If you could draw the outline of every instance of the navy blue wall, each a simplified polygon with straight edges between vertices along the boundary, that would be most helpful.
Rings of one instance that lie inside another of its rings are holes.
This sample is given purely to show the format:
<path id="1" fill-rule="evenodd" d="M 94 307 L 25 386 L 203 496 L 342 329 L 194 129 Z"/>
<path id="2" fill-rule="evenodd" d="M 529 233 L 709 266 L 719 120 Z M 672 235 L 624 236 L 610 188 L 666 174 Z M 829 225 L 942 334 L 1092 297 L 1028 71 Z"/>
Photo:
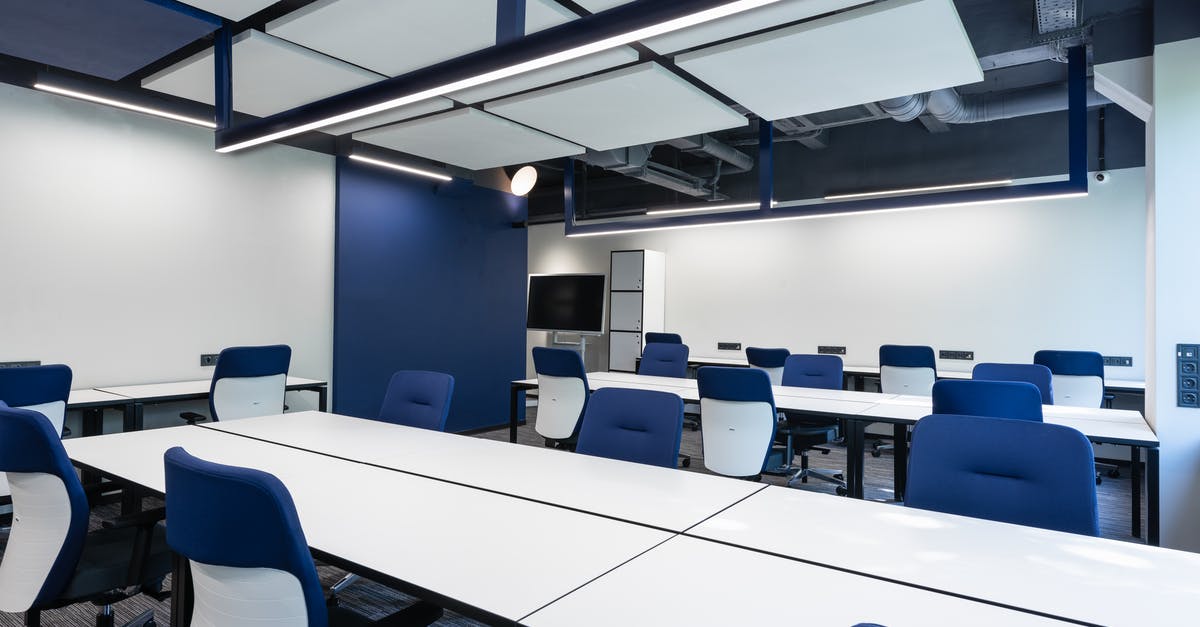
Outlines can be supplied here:
<path id="1" fill-rule="evenodd" d="M 442 184 L 338 158 L 333 373 L 333 411 L 354 416 L 373 416 L 378 412 L 391 372 L 401 369 L 421 369 L 448 372 L 457 378 L 448 429 L 459 431 L 508 423 L 508 382 L 525 376 L 524 306 L 527 271 L 527 231 L 510 225 L 524 219 L 525 199 L 461 182 Z"/>

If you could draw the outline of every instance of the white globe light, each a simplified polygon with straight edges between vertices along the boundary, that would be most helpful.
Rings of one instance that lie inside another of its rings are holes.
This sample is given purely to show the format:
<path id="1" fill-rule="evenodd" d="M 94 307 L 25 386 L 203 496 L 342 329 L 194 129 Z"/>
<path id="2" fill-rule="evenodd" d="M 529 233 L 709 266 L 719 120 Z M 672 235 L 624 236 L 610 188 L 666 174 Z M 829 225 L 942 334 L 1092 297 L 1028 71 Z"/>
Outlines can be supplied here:
<path id="1" fill-rule="evenodd" d="M 536 183 L 538 176 L 536 168 L 528 165 L 519 169 L 512 178 L 510 186 L 511 193 L 518 196 L 524 196 L 530 192 Z"/>

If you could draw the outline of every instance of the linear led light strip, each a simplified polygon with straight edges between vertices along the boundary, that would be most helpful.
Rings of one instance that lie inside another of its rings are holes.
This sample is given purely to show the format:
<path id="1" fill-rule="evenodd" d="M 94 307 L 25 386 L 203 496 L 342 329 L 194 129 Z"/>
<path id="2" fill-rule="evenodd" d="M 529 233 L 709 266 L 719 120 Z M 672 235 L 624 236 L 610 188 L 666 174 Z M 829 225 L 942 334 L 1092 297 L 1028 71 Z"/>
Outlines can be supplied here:
<path id="1" fill-rule="evenodd" d="M 42 83 L 35 83 L 34 88 L 39 90 L 128 110 L 215 129 L 217 126 L 215 122 L 181 115 L 161 110 L 155 109 L 72 90 Z"/>
<path id="2" fill-rule="evenodd" d="M 724 5 L 584 45 L 419 92 L 313 122 L 269 134 L 217 149 L 220 153 L 228 153 L 382 112 L 428 99 L 518 75 L 614 48 L 641 40 L 665 34 L 778 2 L 782 0 L 737 0 Z"/>
<path id="3" fill-rule="evenodd" d="M 649 210 L 644 215 L 651 216 L 680 214 L 707 211 L 716 211 L 747 208 L 757 208 L 761 205 L 756 202 L 741 203 L 718 205 L 704 205 L 682 208 Z M 771 205 L 775 207 L 778 203 L 772 199 Z"/>
<path id="4" fill-rule="evenodd" d="M 447 182 L 451 181 L 452 177 L 438 173 L 393 163 L 374 159 L 358 155 L 350 155 L 349 159 L 374 165 Z"/>
<path id="5" fill-rule="evenodd" d="M 837 200 L 875 197 L 901 194 L 925 192 L 976 188 L 1008 185 L 1012 183 L 1012 179 L 985 181 L 980 182 L 921 187 L 868 192 L 841 194 L 824 196 L 824 200 Z"/>
<path id="6" fill-rule="evenodd" d="M 837 212 L 746 220 L 738 220 L 708 223 L 635 228 L 570 234 L 566 237 L 588 237 L 654 231 L 736 225 L 836 217 L 845 217 L 870 214 L 886 213 L 947 207 L 974 206 L 1040 200 L 1075 198 L 1086 197 L 1088 192 L 1073 192 L 1048 195 L 1037 195 L 1025 197 L 977 201 L 867 210 L 852 212 Z"/>

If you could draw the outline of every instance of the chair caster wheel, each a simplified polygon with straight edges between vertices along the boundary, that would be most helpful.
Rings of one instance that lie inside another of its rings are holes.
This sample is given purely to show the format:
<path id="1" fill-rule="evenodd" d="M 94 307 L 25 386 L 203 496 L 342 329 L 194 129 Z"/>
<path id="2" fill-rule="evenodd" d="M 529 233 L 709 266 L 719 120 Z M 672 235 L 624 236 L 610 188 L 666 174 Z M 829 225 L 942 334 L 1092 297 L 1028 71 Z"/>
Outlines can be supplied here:
<path id="1" fill-rule="evenodd" d="M 1097 476 L 1095 480 L 1096 485 L 1102 485 L 1102 478 L 1099 476 Z"/>
<path id="2" fill-rule="evenodd" d="M 1120 473 L 1119 469 L 1115 469 L 1110 470 L 1107 472 L 1107 476 L 1111 478 L 1118 478 L 1120 477 Z"/>
<path id="3" fill-rule="evenodd" d="M 837 487 L 835 491 L 838 496 L 846 496 L 848 493 L 847 489 L 842 487 Z"/>
<path id="4" fill-rule="evenodd" d="M 690 467 L 691 461 L 690 459 L 683 459 L 681 463 L 681 467 L 686 468 Z"/>
<path id="5" fill-rule="evenodd" d="M 881 451 L 876 450 L 872 450 L 870 453 L 872 457 L 877 458 L 881 457 Z"/>
<path id="6" fill-rule="evenodd" d="M 834 478 L 840 481 L 844 481 L 844 477 L 842 473 L 834 474 Z M 843 488 L 838 488 L 841 489 Z"/>

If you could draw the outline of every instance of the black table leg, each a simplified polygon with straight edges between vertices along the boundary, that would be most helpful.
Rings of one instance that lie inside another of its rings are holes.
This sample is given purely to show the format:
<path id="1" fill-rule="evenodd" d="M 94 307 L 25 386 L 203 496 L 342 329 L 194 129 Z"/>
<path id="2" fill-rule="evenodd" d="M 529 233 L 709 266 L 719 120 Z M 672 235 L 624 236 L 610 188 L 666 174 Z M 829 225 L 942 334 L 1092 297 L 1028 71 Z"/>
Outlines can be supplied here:
<path id="1" fill-rule="evenodd" d="M 518 414 L 519 406 L 520 390 L 517 385 L 513 384 L 510 387 L 510 410 L 509 433 L 509 439 L 511 443 L 517 443 Z"/>
<path id="2" fill-rule="evenodd" d="M 142 403 L 131 403 L 124 406 L 123 432 L 139 431 L 143 429 L 144 423 L 144 407 Z M 142 495 L 139 487 L 132 485 L 125 485 L 122 490 L 122 496 L 121 515 L 130 515 L 140 513 L 142 504 Z"/>
<path id="3" fill-rule="evenodd" d="M 328 391 L 327 386 L 322 386 L 316 389 L 318 396 L 318 407 L 319 411 L 324 412 L 328 411 L 327 407 Z"/>
<path id="4" fill-rule="evenodd" d="M 894 460 L 894 499 L 903 502 L 907 480 L 908 450 L 907 442 L 908 428 L 907 424 L 893 424 Z"/>
<path id="5" fill-rule="evenodd" d="M 103 408 L 83 409 L 82 416 L 82 437 L 89 437 L 103 434 Z M 86 486 L 100 483 L 102 477 L 99 473 L 92 471 L 83 471 L 81 474 L 81 481 Z"/>
<path id="6" fill-rule="evenodd" d="M 193 591 L 188 560 L 178 554 L 172 553 L 172 582 L 170 612 L 171 618 L 171 625 L 177 627 L 185 627 L 190 624 L 193 604 Z"/>
<path id="7" fill-rule="evenodd" d="M 1131 534 L 1135 537 L 1142 537 L 1141 513 L 1142 495 L 1141 448 L 1136 446 L 1130 446 L 1130 453 L 1132 490 L 1132 501 Z"/>
<path id="8" fill-rule="evenodd" d="M 847 495 L 853 498 L 863 498 L 863 461 L 865 434 L 865 422 L 858 420 L 848 420 L 846 442 L 847 466 L 846 472 L 847 490 Z"/>
<path id="9" fill-rule="evenodd" d="M 1160 545 L 1159 534 L 1159 448 L 1147 448 L 1146 455 L 1146 476 L 1147 508 L 1146 536 L 1148 544 L 1155 546 Z"/>
<path id="10" fill-rule="evenodd" d="M 144 423 L 144 408 L 143 404 L 139 402 L 126 404 L 124 407 L 123 422 L 123 432 L 139 431 L 143 429 Z"/>

